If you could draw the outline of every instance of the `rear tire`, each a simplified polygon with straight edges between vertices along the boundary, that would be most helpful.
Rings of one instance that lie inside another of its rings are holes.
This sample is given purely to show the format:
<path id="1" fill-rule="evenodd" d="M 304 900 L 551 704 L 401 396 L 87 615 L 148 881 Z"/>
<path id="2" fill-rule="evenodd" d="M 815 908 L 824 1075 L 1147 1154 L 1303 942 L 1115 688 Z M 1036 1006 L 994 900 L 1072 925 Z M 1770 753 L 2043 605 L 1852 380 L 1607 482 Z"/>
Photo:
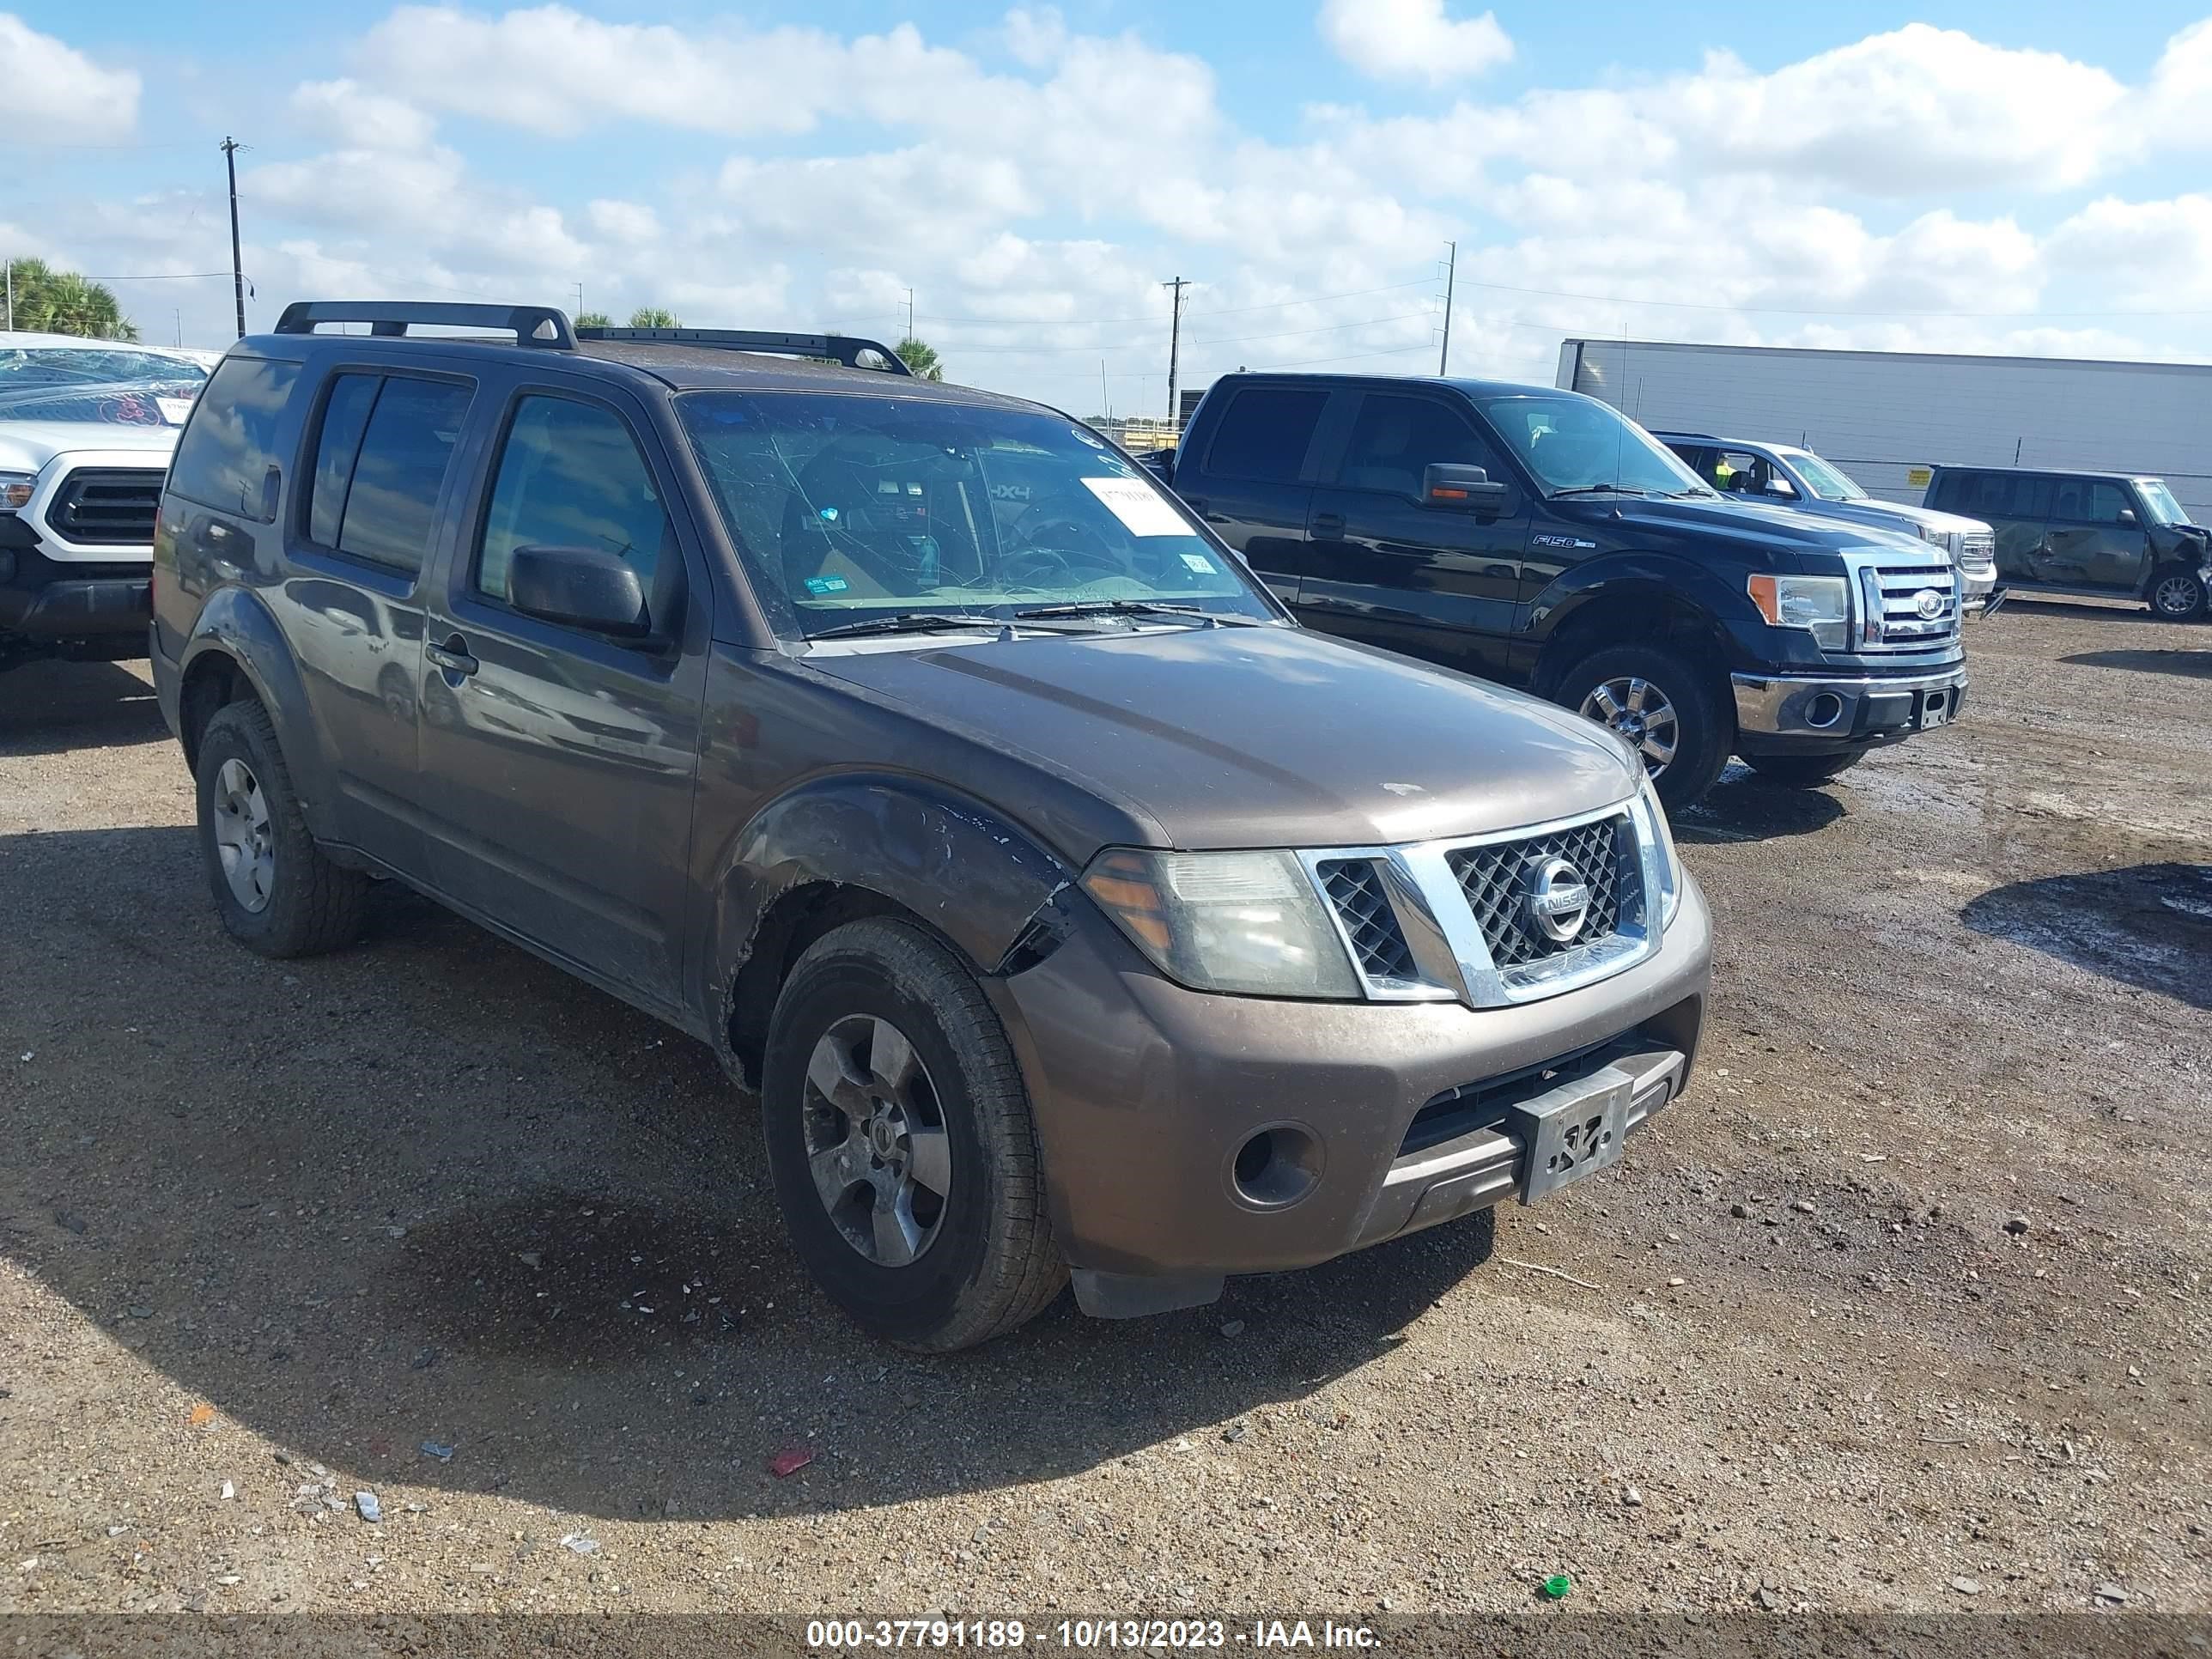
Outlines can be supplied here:
<path id="1" fill-rule="evenodd" d="M 1840 754 L 1746 755 L 1743 760 L 1765 781 L 1781 787 L 1810 788 L 1827 782 L 1859 763 L 1864 751 L 1854 750 Z"/>
<path id="2" fill-rule="evenodd" d="M 791 973 L 776 1002 L 763 1065 L 763 1117 L 769 1171 L 796 1252 L 828 1296 L 870 1334 L 918 1352 L 948 1352 L 981 1343 L 1024 1324 L 1056 1297 L 1068 1274 L 1049 1230 L 1042 1164 L 1024 1080 L 999 1019 L 967 967 L 937 939 L 907 921 L 872 917 L 840 927 L 811 946 Z"/>
<path id="3" fill-rule="evenodd" d="M 329 951 L 351 942 L 359 933 L 367 885 L 363 874 L 340 867 L 321 853 L 306 823 L 270 720 L 259 702 L 248 700 L 226 705 L 210 718 L 198 746 L 197 789 L 200 831 L 212 895 L 226 932 L 248 948 L 270 958 L 296 957 Z"/>
<path id="4" fill-rule="evenodd" d="M 1556 701 L 1613 730 L 1637 748 L 1663 805 L 1672 812 L 1695 805 L 1710 790 L 1725 766 L 1735 737 L 1732 715 L 1724 708 L 1713 677 L 1686 655 L 1668 647 L 1637 644 L 1606 647 L 1583 659 L 1562 677 L 1556 691 Z"/>
<path id="5" fill-rule="evenodd" d="M 2203 582 L 2195 571 L 2177 564 L 2160 570 L 2154 576 L 2149 597 L 2152 610 L 2160 619 L 2174 622 L 2193 621 L 2203 616 L 2208 607 L 2208 597 Z"/>

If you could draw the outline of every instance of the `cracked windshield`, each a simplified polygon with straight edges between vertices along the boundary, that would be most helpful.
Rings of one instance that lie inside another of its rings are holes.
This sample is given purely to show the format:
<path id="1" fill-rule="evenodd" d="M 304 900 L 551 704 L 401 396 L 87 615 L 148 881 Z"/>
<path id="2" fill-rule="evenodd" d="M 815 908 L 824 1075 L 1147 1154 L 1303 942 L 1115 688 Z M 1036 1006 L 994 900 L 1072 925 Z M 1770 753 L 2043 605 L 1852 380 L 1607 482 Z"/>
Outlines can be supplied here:
<path id="1" fill-rule="evenodd" d="M 1271 621 L 1277 616 L 1227 556 L 1200 536 L 1179 505 L 1097 436 L 1062 417 L 903 398 L 697 392 L 680 398 L 683 417 L 720 510 L 777 629 L 786 638 L 948 629 L 970 623 L 1090 628 Z"/>

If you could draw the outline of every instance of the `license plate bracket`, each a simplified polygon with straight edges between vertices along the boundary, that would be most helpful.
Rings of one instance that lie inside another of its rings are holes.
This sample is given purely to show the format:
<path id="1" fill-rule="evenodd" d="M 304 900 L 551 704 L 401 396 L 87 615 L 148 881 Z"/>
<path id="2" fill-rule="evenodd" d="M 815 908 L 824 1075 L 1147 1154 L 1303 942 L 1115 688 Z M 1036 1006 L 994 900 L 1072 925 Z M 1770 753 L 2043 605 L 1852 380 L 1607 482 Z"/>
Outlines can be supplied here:
<path id="1" fill-rule="evenodd" d="M 1956 716 L 1961 698 L 1960 688 L 1945 687 L 1919 693 L 1915 697 L 1913 726 L 1916 730 L 1931 730 L 1950 724 Z"/>
<path id="2" fill-rule="evenodd" d="M 1512 1108 L 1505 1127 L 1526 1149 L 1519 1198 L 1528 1205 L 1618 1161 L 1622 1153 L 1634 1082 L 1626 1073 L 1609 1065 L 1580 1079 L 1562 1083 Z"/>

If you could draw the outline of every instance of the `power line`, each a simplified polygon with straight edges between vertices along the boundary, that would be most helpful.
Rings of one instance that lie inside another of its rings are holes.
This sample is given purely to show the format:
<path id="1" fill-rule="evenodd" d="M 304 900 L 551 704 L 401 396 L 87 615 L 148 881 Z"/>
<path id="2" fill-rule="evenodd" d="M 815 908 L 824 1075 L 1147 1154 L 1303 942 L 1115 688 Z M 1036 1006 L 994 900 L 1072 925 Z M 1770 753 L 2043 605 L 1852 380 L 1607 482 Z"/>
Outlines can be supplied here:
<path id="1" fill-rule="evenodd" d="M 1317 326 L 1310 329 L 1271 331 L 1242 337 L 1194 337 L 1194 345 L 1212 345 L 1246 343 L 1255 340 L 1285 338 L 1382 325 L 1431 315 L 1430 312 L 1423 311 Z M 1103 342 L 1067 345 L 1003 346 L 957 346 L 963 355 L 1038 355 L 1146 350 L 1151 348 L 1143 343 L 1103 343 Z"/>
<path id="2" fill-rule="evenodd" d="M 922 313 L 933 322 L 1009 327 L 1111 326 L 1158 322 L 1157 313 L 1136 317 L 1092 319 L 997 318 L 952 313 Z M 1433 278 L 1422 279 L 1358 290 L 1310 295 L 1243 307 L 1187 309 L 1186 317 L 1234 315 L 1312 304 L 1431 285 Z"/>
<path id="3" fill-rule="evenodd" d="M 1743 303 L 1702 302 L 1634 298 L 1479 282 L 1470 278 L 1470 287 L 1491 291 L 1593 303 L 1715 312 L 1814 317 L 1850 317 L 2032 321 L 2118 317 L 2170 318 L 2212 316 L 2212 310 L 2185 310 L 1989 311 L 1947 311 L 1860 309 L 1831 307 L 1778 307 Z"/>

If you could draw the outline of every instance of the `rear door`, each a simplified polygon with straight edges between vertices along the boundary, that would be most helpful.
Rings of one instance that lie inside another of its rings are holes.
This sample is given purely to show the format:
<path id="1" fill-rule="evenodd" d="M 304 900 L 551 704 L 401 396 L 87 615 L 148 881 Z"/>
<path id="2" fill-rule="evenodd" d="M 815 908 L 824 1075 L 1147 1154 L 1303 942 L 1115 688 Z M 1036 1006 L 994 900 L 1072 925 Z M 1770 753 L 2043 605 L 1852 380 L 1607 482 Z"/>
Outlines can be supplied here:
<path id="1" fill-rule="evenodd" d="M 1504 676 L 1518 611 L 1530 505 L 1494 447 L 1461 406 L 1444 395 L 1410 391 L 1363 393 L 1340 454 L 1314 495 L 1300 604 L 1310 621 L 1331 632 L 1494 678 Z M 1426 465 L 1447 463 L 1480 466 L 1510 489 L 1501 511 L 1482 514 L 1425 504 L 1422 481 Z"/>
<path id="2" fill-rule="evenodd" d="M 337 368 L 319 388 L 302 459 L 307 488 L 295 490 L 295 510 L 284 528 L 289 574 L 280 599 L 308 694 L 332 755 L 342 836 L 398 872 L 420 879 L 428 875 L 418 805 L 417 696 L 424 614 L 424 574 L 458 471 L 453 462 L 477 389 L 472 376 L 364 366 Z"/>
<path id="3" fill-rule="evenodd" d="M 2131 593 L 2140 590 L 2149 559 L 2148 534 L 2132 493 L 2124 484 L 2112 480 L 2059 477 L 2041 552 L 2042 580 L 2056 584 L 2100 587 Z"/>
<path id="4" fill-rule="evenodd" d="M 1310 461 L 1332 394 L 1327 387 L 1255 385 L 1233 386 L 1202 456 L 1178 458 L 1176 491 L 1286 604 L 1298 604 L 1301 578 L 1307 569 L 1306 526 L 1314 491 Z"/>
<path id="5" fill-rule="evenodd" d="M 1990 522 L 1995 532 L 1995 557 L 2001 585 L 2030 585 L 2043 580 L 2043 544 L 2053 492 L 2052 481 L 2046 476 L 2003 470 L 1978 471 L 1946 471 L 1933 494 L 1936 508 Z"/>
<path id="6" fill-rule="evenodd" d="M 696 531 L 672 489 L 670 458 L 645 409 L 625 393 L 595 382 L 523 380 L 507 396 L 447 574 L 429 605 L 423 678 L 422 753 L 435 884 L 463 904 L 651 1006 L 678 1003 L 688 900 L 687 860 L 711 594 Z M 508 604 L 507 565 L 518 546 L 589 547 L 617 554 L 637 570 L 653 629 L 647 639 L 616 638 L 525 615 Z"/>

